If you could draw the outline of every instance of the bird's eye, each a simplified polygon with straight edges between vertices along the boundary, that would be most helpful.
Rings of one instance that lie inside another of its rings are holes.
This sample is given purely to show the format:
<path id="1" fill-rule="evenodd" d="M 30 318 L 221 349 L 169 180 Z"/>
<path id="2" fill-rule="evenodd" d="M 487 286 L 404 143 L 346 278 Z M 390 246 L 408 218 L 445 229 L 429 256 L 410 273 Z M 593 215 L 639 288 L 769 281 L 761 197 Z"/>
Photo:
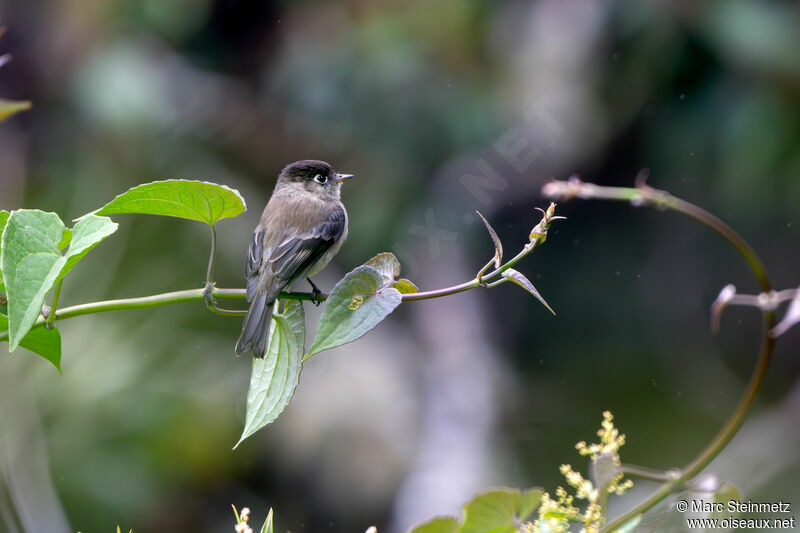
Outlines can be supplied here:
<path id="1" fill-rule="evenodd" d="M 328 180 L 329 179 L 325 176 L 320 174 L 318 174 L 314 177 L 314 181 L 318 182 L 316 183 L 325 184 Z"/>

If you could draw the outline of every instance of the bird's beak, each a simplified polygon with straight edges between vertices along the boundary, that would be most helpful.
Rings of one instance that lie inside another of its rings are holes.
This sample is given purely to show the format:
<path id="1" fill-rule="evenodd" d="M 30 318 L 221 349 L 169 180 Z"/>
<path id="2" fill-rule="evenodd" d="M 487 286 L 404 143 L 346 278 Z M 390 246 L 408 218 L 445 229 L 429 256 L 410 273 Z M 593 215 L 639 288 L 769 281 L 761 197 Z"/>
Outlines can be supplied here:
<path id="1" fill-rule="evenodd" d="M 352 174 L 345 174 L 337 173 L 335 181 L 338 182 L 345 181 L 350 179 L 354 177 L 354 175 Z"/>

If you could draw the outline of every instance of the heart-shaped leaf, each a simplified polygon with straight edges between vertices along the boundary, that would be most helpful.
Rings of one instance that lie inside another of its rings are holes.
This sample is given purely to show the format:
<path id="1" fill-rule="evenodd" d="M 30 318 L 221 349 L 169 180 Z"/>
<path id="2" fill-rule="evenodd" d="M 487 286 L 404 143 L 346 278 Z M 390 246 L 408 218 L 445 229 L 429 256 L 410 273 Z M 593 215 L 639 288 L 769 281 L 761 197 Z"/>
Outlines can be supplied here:
<path id="1" fill-rule="evenodd" d="M 328 297 L 315 338 L 310 349 L 303 359 L 305 360 L 318 353 L 356 340 L 372 329 L 394 310 L 402 301 L 402 295 L 396 288 L 385 286 L 385 279 L 381 273 L 372 266 L 361 265 L 352 271 L 339 281 Z"/>
<path id="2" fill-rule="evenodd" d="M 417 526 L 412 529 L 411 533 L 458 533 L 459 521 L 454 517 L 446 516 L 448 517 L 436 517 L 431 520 Z"/>
<path id="3" fill-rule="evenodd" d="M 7 290 L 10 351 L 14 351 L 38 318 L 46 295 L 56 282 L 69 272 L 82 257 L 97 244 L 116 231 L 117 225 L 108 218 L 88 215 L 76 224 L 72 231 L 72 240 L 64 255 L 58 247 L 63 241 L 66 229 L 58 215 L 35 210 L 19 210 L 11 213 L 2 236 L 0 255 L 0 266 Z"/>
<path id="4" fill-rule="evenodd" d="M 270 328 L 268 348 L 264 358 L 253 358 L 250 387 L 248 391 L 247 399 L 245 427 L 239 441 L 236 446 L 260 429 L 275 420 L 289 404 L 296 388 L 302 367 L 301 358 L 303 354 L 305 339 L 305 323 L 302 302 L 290 300 L 285 303 L 284 313 L 274 315 Z"/>
<path id="5" fill-rule="evenodd" d="M 0 99 L 0 123 L 17 113 L 30 109 L 32 105 L 30 101 L 15 101 Z"/>
<path id="6" fill-rule="evenodd" d="M 554 315 L 556 315 L 554 311 L 539 293 L 532 283 L 521 273 L 511 268 L 509 268 L 502 273 L 502 276 L 522 287 L 530 293 L 537 299 Z"/>
<path id="7" fill-rule="evenodd" d="M 55 328 L 49 330 L 43 327 L 38 327 L 30 330 L 20 343 L 21 346 L 41 356 L 52 363 L 60 373 L 61 371 L 60 365 L 61 355 L 61 339 L 59 331 Z M 8 318 L 4 315 L 0 313 L 0 332 L 4 331 L 8 329 Z"/>
<path id="8" fill-rule="evenodd" d="M 246 203 L 238 191 L 225 186 L 207 182 L 177 179 L 154 182 L 137 186 L 120 195 L 93 214 L 106 215 L 128 213 L 150 214 L 176 217 L 200 221 L 213 226 L 219 219 L 236 217 L 246 210 Z"/>
<path id="9" fill-rule="evenodd" d="M 496 268 L 500 268 L 502 264 L 503 251 L 502 244 L 494 229 L 480 212 L 476 211 L 478 215 L 484 223 L 492 239 L 495 249 L 495 253 L 493 259 Z"/>
<path id="10" fill-rule="evenodd" d="M 518 489 L 510 489 L 504 488 L 490 491 L 477 496 L 464 507 L 464 514 L 459 533 L 516 533 L 518 529 L 518 524 L 525 521 L 535 510 L 539 505 L 543 493 L 542 489 L 533 489 L 523 492 Z"/>

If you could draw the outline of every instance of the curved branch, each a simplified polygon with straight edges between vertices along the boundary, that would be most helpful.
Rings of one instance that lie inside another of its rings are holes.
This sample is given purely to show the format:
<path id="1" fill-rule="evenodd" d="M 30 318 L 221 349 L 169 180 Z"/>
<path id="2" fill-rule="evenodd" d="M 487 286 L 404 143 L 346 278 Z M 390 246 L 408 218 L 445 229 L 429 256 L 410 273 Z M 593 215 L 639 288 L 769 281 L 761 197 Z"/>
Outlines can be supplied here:
<path id="1" fill-rule="evenodd" d="M 635 188 L 605 187 L 583 182 L 575 176 L 568 181 L 552 181 L 543 187 L 543 194 L 554 199 L 568 200 L 576 197 L 588 199 L 627 201 L 636 206 L 647 205 L 674 211 L 690 217 L 717 232 L 743 257 L 759 283 L 762 292 L 770 292 L 772 288 L 762 262 L 749 244 L 726 223 L 706 210 L 663 191 L 654 189 L 642 183 Z M 774 311 L 764 309 L 761 347 L 753 373 L 736 409 L 709 444 L 687 466 L 680 470 L 675 478 L 667 482 L 643 502 L 601 529 L 601 533 L 612 532 L 638 515 L 646 512 L 699 473 L 721 452 L 734 436 L 743 423 L 763 382 L 773 352 L 774 340 L 769 334 L 775 323 Z"/>

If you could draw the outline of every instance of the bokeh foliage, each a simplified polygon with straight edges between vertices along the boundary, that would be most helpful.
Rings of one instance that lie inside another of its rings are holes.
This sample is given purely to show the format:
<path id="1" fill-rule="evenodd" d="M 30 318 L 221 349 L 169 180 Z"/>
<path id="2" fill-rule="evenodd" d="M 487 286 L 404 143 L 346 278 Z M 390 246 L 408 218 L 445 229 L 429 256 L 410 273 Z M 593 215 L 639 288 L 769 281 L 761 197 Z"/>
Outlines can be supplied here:
<path id="1" fill-rule="evenodd" d="M 0 124 L 0 209 L 36 207 L 74 219 L 139 183 L 173 176 L 231 184 L 249 201 L 249 213 L 220 226 L 217 279 L 228 287 L 240 283 L 247 240 L 282 164 L 305 157 L 324 158 L 357 175 L 343 196 L 351 216 L 350 238 L 321 284 L 324 289 L 379 250 L 397 250 L 406 274 L 424 289 L 454 280 L 453 269 L 486 261 L 485 229 L 461 218 L 479 208 L 506 244 L 520 241 L 545 178 L 575 173 L 604 185 L 630 185 L 641 166 L 651 168 L 650 183 L 709 208 L 742 232 L 764 258 L 777 287 L 796 286 L 800 192 L 800 111 L 795 28 L 800 10 L 794 3 L 745 0 L 703 3 L 612 1 L 593 4 L 539 1 L 261 2 L 123 2 L 7 2 L 0 6 L 0 20 L 8 29 L 0 44 L 15 59 L 0 69 L 0 96 L 36 105 Z M 571 459 L 569 444 L 581 438 L 603 409 L 613 410 L 631 437 L 627 460 L 666 467 L 681 463 L 709 438 L 729 412 L 750 370 L 758 325 L 755 312 L 737 308 L 724 317 L 719 339 L 708 335 L 708 307 L 725 282 L 755 293 L 746 271 L 716 238 L 677 218 L 607 205 L 571 204 L 563 208 L 568 217 L 535 260 L 529 277 L 558 312 L 556 319 L 523 292 L 504 287 L 417 316 L 400 308 L 380 348 L 365 341 L 364 351 L 309 360 L 304 402 L 293 404 L 271 430 L 229 453 L 241 430 L 250 362 L 232 358 L 231 347 L 241 325 L 188 306 L 73 322 L 62 326 L 64 341 L 81 347 L 63 374 L 16 355 L 3 361 L 3 388 L 18 405 L 31 405 L 44 430 L 54 486 L 74 529 L 106 531 L 121 522 L 138 530 L 226 530 L 230 503 L 276 509 L 287 529 L 353 531 L 395 523 L 402 485 L 431 457 L 420 452 L 431 431 L 424 414 L 453 399 L 447 384 L 466 375 L 474 393 L 458 396 L 471 415 L 446 418 L 455 440 L 449 455 L 481 448 L 486 462 L 461 463 L 461 470 L 475 473 L 474 489 L 455 476 L 445 490 L 455 507 L 486 486 L 553 486 L 560 481 L 554 466 Z M 83 260 L 61 297 L 67 303 L 169 291 L 204 278 L 208 229 L 176 220 L 139 217 Z M 797 499 L 797 430 L 774 431 L 790 410 L 799 365 L 790 350 L 798 332 L 788 332 L 754 416 L 766 415 L 755 434 L 743 429 L 736 459 L 716 466 L 752 499 Z M 498 155 L 494 144 L 513 127 L 543 154 L 522 173 Z M 474 197 L 459 179 L 483 157 L 508 184 Z M 524 115 L 542 97 L 564 130 L 559 136 L 539 132 Z M 424 226 L 427 209 L 434 209 L 437 227 L 456 233 L 456 241 L 441 240 L 437 257 L 414 226 Z M 455 341 L 474 332 L 492 346 L 491 358 L 475 359 Z M 461 353 L 440 355 L 426 332 L 432 323 Z M 487 411 L 491 438 L 468 432 Z M 742 467 L 772 449 L 772 461 L 755 472 Z M 19 427 L 13 416 L 2 427 Z"/>

